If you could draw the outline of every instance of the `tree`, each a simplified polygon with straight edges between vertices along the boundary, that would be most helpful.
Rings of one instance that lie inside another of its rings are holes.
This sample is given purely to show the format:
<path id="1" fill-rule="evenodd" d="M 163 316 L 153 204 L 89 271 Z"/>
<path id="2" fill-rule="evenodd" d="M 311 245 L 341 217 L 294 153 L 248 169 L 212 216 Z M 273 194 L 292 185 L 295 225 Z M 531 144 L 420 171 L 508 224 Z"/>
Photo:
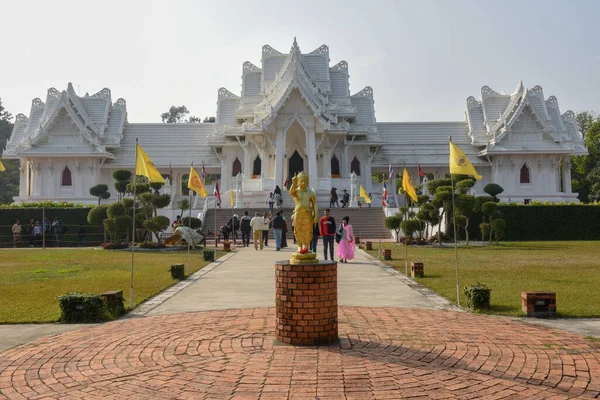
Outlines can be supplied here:
<path id="1" fill-rule="evenodd" d="M 487 184 L 484 188 L 484 192 L 488 194 L 494 198 L 496 201 L 497 199 L 497 195 L 501 194 L 504 190 L 500 185 L 493 183 L 489 183 L 491 184 Z"/>
<path id="2" fill-rule="evenodd" d="M 108 186 L 104 184 L 99 184 L 90 188 L 89 193 L 90 191 L 90 195 L 98 198 L 98 205 L 100 205 L 101 200 L 105 200 L 109 198 L 111 196 L 108 190 Z"/>
<path id="3" fill-rule="evenodd" d="M 19 168 L 19 161 L 15 160 L 2 160 L 3 165 L 5 166 L 6 170 L 0 173 L 0 186 L 3 190 L 0 190 L 0 203 L 9 203 L 13 202 L 13 197 L 17 196 L 19 192 L 20 177 Z M 0 98 L 0 149 L 4 149 L 8 140 L 12 133 L 13 128 L 12 119 L 12 115 L 2 106 L 2 102 Z"/>
<path id="4" fill-rule="evenodd" d="M 160 237 L 160 232 L 166 230 L 169 226 L 169 218 L 165 216 L 156 216 L 149 219 L 146 219 L 143 223 L 143 227 L 149 231 L 155 234 L 156 238 L 159 243 L 161 242 Z"/>
<path id="5" fill-rule="evenodd" d="M 576 114 L 576 118 L 577 124 L 579 131 L 583 134 L 584 141 L 588 130 L 594 121 L 596 121 L 598 117 L 594 113 L 590 111 L 583 111 Z"/>
<path id="6" fill-rule="evenodd" d="M 216 122 L 216 118 L 215 116 L 211 116 L 209 117 L 205 117 L 203 121 L 201 122 L 206 123 L 214 123 Z"/>
<path id="7" fill-rule="evenodd" d="M 161 118 L 163 123 L 193 123 L 210 122 L 214 122 L 214 116 L 212 121 L 207 121 L 211 118 L 207 117 L 203 120 L 199 117 L 193 115 L 186 119 L 186 117 L 190 112 L 184 104 L 180 106 L 171 106 L 168 112 L 161 114 Z"/>
<path id="8" fill-rule="evenodd" d="M 393 216 L 386 217 L 384 221 L 384 224 L 387 229 L 395 231 L 396 235 L 396 240 L 398 243 L 400 227 L 403 218 L 401 215 L 397 214 Z"/>
<path id="9" fill-rule="evenodd" d="M 179 201 L 177 205 L 180 210 L 181 210 L 181 214 L 179 215 L 183 216 L 184 212 L 189 209 L 190 209 L 190 204 L 189 200 L 184 198 Z"/>
<path id="10" fill-rule="evenodd" d="M 487 202 L 482 205 L 481 209 L 484 215 L 487 216 L 490 223 L 490 233 L 489 240 L 491 243 L 492 239 L 493 229 L 493 224 L 494 220 L 500 218 L 500 213 L 498 209 L 498 203 L 493 201 L 491 202 Z"/>
<path id="11" fill-rule="evenodd" d="M 465 194 L 459 194 L 455 196 L 455 202 L 456 224 L 462 228 L 463 228 L 465 232 L 466 242 L 467 246 L 469 243 L 469 230 L 468 232 L 470 218 L 474 215 L 476 207 L 476 199 L 474 196 Z"/>
<path id="12" fill-rule="evenodd" d="M 585 143 L 588 149 L 588 156 L 579 156 L 573 157 L 573 174 L 572 179 L 573 185 L 573 189 L 579 192 L 578 198 L 583 202 L 596 201 L 600 200 L 600 118 L 598 120 L 590 124 L 585 135 Z"/>
<path id="13" fill-rule="evenodd" d="M 114 186 L 117 192 L 117 201 L 121 201 L 125 195 L 127 191 L 127 185 L 129 184 L 132 174 L 130 170 L 118 169 L 120 170 L 115 170 L 112 174 L 113 179 L 115 179 Z"/>
<path id="14" fill-rule="evenodd" d="M 414 233 L 419 231 L 420 229 L 420 221 L 417 219 L 408 219 L 401 222 L 400 225 L 401 228 L 404 233 L 405 237 L 406 243 L 410 243 L 412 240 Z"/>

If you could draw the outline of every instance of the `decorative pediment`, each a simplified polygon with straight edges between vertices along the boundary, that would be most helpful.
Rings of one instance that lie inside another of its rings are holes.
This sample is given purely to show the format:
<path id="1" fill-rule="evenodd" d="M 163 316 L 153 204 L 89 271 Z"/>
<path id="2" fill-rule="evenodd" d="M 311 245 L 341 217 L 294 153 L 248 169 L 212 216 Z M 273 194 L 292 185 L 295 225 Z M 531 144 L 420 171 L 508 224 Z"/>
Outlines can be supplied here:
<path id="1" fill-rule="evenodd" d="M 300 49 L 295 38 L 294 42 L 281 70 L 277 75 L 273 82 L 266 90 L 265 97 L 262 102 L 255 107 L 255 122 L 267 125 L 275 118 L 277 113 L 285 103 L 291 94 L 293 90 L 298 90 L 301 96 L 312 111 L 315 117 L 321 121 L 325 126 L 329 125 L 329 120 L 333 117 L 327 113 L 328 97 L 316 83 L 310 75 L 303 61 Z"/>

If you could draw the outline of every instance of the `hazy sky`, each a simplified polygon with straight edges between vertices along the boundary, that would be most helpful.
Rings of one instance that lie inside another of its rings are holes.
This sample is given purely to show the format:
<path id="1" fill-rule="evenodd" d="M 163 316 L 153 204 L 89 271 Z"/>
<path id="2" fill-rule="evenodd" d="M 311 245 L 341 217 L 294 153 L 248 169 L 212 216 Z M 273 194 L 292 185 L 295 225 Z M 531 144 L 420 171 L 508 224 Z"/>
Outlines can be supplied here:
<path id="1" fill-rule="evenodd" d="M 377 121 L 438 121 L 463 120 L 467 96 L 479 97 L 481 86 L 487 85 L 497 91 L 512 92 L 520 79 L 529 88 L 540 84 L 546 96 L 557 95 L 562 112 L 589 110 L 600 112 L 600 31 L 597 26 L 600 4 L 598 0 L 540 1 L 374 1 L 311 1 L 126 1 L 3 0 L 1 6 L 0 37 L 3 43 L 0 61 L 0 97 L 8 112 L 28 114 L 32 98 L 39 97 L 44 101 L 49 87 L 65 90 L 69 81 L 82 94 L 92 94 L 106 87 L 111 88 L 113 101 L 120 97 L 126 98 L 130 122 L 160 122 L 160 114 L 173 105 L 185 104 L 192 113 L 200 117 L 215 115 L 218 88 L 222 86 L 237 94 L 241 91 L 242 62 L 248 60 L 260 67 L 262 45 L 267 44 L 287 54 L 295 35 L 303 52 L 309 52 L 326 43 L 330 49 L 331 67 L 343 59 L 349 63 L 351 92 L 355 93 L 368 85 L 374 88 Z"/>

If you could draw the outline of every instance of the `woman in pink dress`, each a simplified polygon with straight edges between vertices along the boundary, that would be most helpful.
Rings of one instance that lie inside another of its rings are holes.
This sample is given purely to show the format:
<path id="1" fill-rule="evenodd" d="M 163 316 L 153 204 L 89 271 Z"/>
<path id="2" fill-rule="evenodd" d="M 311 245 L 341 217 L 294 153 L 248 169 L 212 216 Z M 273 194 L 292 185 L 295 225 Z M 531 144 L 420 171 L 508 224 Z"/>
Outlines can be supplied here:
<path id="1" fill-rule="evenodd" d="M 353 227 L 349 223 L 349 217 L 345 216 L 342 221 L 341 225 L 337 232 L 337 233 L 341 233 L 341 239 L 338 245 L 337 254 L 338 259 L 343 263 L 347 263 L 347 259 L 354 259 L 355 246 L 354 241 Z"/>

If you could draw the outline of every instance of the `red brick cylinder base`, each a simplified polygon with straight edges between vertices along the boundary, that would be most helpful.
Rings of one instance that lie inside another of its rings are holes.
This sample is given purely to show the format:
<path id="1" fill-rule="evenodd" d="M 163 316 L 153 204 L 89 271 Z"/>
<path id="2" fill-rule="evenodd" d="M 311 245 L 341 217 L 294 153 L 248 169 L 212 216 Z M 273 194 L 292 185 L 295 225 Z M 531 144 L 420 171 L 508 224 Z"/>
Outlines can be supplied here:
<path id="1" fill-rule="evenodd" d="M 292 265 L 287 261 L 280 261 L 276 263 L 276 339 L 283 343 L 295 345 L 321 345 L 330 343 L 338 339 L 337 268 L 337 262 L 320 260 L 318 264 L 302 265 Z"/>

